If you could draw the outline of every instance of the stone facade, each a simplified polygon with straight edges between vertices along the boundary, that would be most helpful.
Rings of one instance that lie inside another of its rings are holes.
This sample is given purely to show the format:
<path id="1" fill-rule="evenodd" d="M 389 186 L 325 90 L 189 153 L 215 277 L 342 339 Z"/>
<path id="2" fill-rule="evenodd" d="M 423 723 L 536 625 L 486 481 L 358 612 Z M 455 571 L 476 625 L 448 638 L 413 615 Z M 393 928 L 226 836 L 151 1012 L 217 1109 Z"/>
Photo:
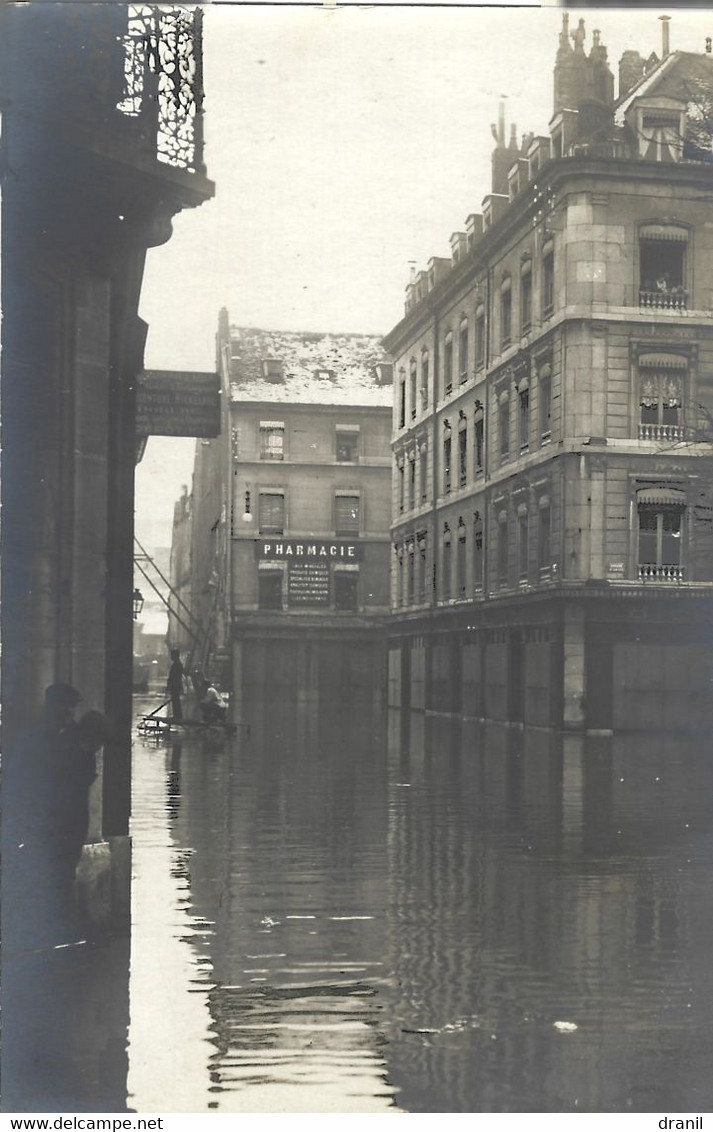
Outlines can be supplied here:
<path id="1" fill-rule="evenodd" d="M 599 32 L 586 56 L 581 22 L 570 47 L 566 14 L 555 69 L 555 104 L 550 137 L 506 141 L 503 121 L 494 132 L 493 192 L 453 239 L 453 263 L 418 275 L 408 287 L 405 318 L 386 338 L 395 369 L 391 691 L 393 702 L 487 718 L 579 728 L 706 725 L 711 721 L 711 660 L 705 640 L 713 595 L 713 451 L 710 409 L 713 392 L 713 239 L 706 202 L 713 183 L 713 164 L 691 149 L 691 84 L 713 91 L 713 62 L 680 52 L 649 60 L 636 84 L 616 103 Z M 505 156 L 509 162 L 506 193 L 501 179 Z"/>

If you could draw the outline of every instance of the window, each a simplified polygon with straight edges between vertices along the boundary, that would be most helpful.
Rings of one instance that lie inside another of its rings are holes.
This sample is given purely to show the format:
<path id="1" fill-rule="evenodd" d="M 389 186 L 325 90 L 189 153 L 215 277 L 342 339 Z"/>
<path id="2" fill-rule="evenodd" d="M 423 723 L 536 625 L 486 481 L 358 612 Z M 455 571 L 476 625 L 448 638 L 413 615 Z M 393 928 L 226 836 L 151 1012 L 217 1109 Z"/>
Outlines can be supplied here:
<path id="1" fill-rule="evenodd" d="M 551 437 L 551 369 L 550 365 L 545 365 L 540 369 L 539 376 L 538 396 L 539 406 L 539 426 L 542 442 L 548 441 Z"/>
<path id="2" fill-rule="evenodd" d="M 468 375 L 468 357 L 469 335 L 468 323 L 465 320 L 461 322 L 459 333 L 459 362 L 460 384 L 464 383 L 467 379 Z"/>
<path id="3" fill-rule="evenodd" d="M 417 535 L 418 553 L 418 602 L 425 603 L 427 599 L 426 587 L 427 569 L 427 537 L 426 532 L 422 532 Z"/>
<path id="4" fill-rule="evenodd" d="M 647 440 L 670 441 L 683 439 L 684 431 L 682 424 L 682 375 L 669 371 L 644 368 L 640 365 L 640 419 L 638 431 L 639 439 Z"/>
<path id="5" fill-rule="evenodd" d="M 428 463 L 427 448 L 422 445 L 419 456 L 419 472 L 421 496 L 422 503 L 427 500 L 428 486 Z"/>
<path id="6" fill-rule="evenodd" d="M 531 260 L 523 264 L 521 278 L 520 309 L 520 317 L 521 333 L 525 334 L 531 329 L 532 311 L 532 281 Z"/>
<path id="7" fill-rule="evenodd" d="M 518 389 L 518 435 L 520 452 L 524 452 L 528 450 L 529 444 L 529 424 L 530 414 L 529 381 L 525 379 L 520 382 Z"/>
<path id="8" fill-rule="evenodd" d="M 283 364 L 281 360 L 269 358 L 263 359 L 262 366 L 264 379 L 272 383 L 278 383 L 282 381 L 283 375 Z"/>
<path id="9" fill-rule="evenodd" d="M 484 308 L 481 304 L 476 310 L 475 325 L 475 361 L 476 369 L 483 368 L 485 361 L 485 346 L 486 342 L 485 327 L 485 313 Z"/>
<path id="10" fill-rule="evenodd" d="M 336 458 L 338 462 L 355 463 L 358 461 L 358 448 L 359 434 L 357 430 L 349 431 L 342 431 L 338 429 L 336 432 Z"/>
<path id="11" fill-rule="evenodd" d="M 444 530 L 442 554 L 442 587 L 441 596 L 444 601 L 451 600 L 451 573 L 452 569 L 451 556 L 451 535 L 447 523 Z"/>
<path id="12" fill-rule="evenodd" d="M 500 453 L 501 460 L 505 459 L 509 456 L 510 433 L 510 412 L 509 395 L 506 389 L 499 395 L 498 412 L 498 421 Z"/>
<path id="13" fill-rule="evenodd" d="M 457 558 L 456 564 L 457 582 L 457 597 L 466 597 L 466 528 L 461 517 L 458 527 Z"/>
<path id="14" fill-rule="evenodd" d="M 397 485 L 398 503 L 399 511 L 403 513 L 405 506 L 405 465 L 402 457 L 397 467 Z"/>
<path id="15" fill-rule="evenodd" d="M 683 580 L 682 557 L 682 523 L 685 512 L 685 493 L 679 489 L 651 487 L 639 490 L 637 496 L 639 527 L 639 542 L 638 551 L 639 577 L 643 580 L 650 579 L 667 582 L 675 582 Z"/>
<path id="16" fill-rule="evenodd" d="M 474 512 L 473 533 L 473 585 L 476 592 L 482 590 L 483 586 L 483 567 L 484 563 L 483 546 L 483 523 L 480 511 Z"/>
<path id="17" fill-rule="evenodd" d="M 417 394 L 418 372 L 416 358 L 412 358 L 410 364 L 410 413 L 411 419 L 415 418 L 417 414 Z"/>
<path id="18" fill-rule="evenodd" d="M 358 607 L 358 572 L 335 571 L 333 576 L 334 588 L 334 606 L 337 611 L 356 611 Z"/>
<path id="19" fill-rule="evenodd" d="M 338 536 L 358 535 L 360 530 L 360 496 L 353 494 L 341 494 L 335 496 L 335 532 Z"/>
<path id="20" fill-rule="evenodd" d="M 412 509 L 416 507 L 416 466 L 415 455 L 412 455 L 409 459 L 409 508 Z"/>
<path id="21" fill-rule="evenodd" d="M 678 310 L 687 310 L 688 297 L 685 287 L 686 254 L 688 230 L 674 225 L 647 224 L 640 231 L 639 256 L 640 263 L 639 302 L 642 307 L 655 309 Z"/>
<path id="22" fill-rule="evenodd" d="M 282 585 L 283 575 L 282 571 L 270 570 L 258 570 L 258 603 L 260 609 L 282 609 Z"/>
<path id="23" fill-rule="evenodd" d="M 407 545 L 406 596 L 406 604 L 411 605 L 414 601 L 415 569 L 415 551 L 413 539 Z"/>
<path id="24" fill-rule="evenodd" d="M 517 534 L 518 542 L 518 577 L 521 582 L 527 581 L 529 573 L 529 530 L 528 511 L 527 504 L 523 503 L 518 506 Z"/>
<path id="25" fill-rule="evenodd" d="M 444 394 L 448 394 L 452 391 L 453 383 L 453 340 L 452 333 L 450 332 L 445 336 L 444 347 L 444 367 L 443 378 Z"/>
<path id="26" fill-rule="evenodd" d="M 500 307 L 501 319 L 501 344 L 502 348 L 509 346 L 511 341 L 512 325 L 512 301 L 511 282 L 509 276 L 503 283 L 501 289 L 501 303 Z"/>
<path id="27" fill-rule="evenodd" d="M 284 424 L 279 422 L 259 422 L 260 459 L 283 460 L 284 456 Z"/>
<path id="28" fill-rule="evenodd" d="M 482 473 L 484 466 L 484 412 L 481 403 L 476 400 L 476 408 L 474 420 L 474 469 L 475 475 Z"/>
<path id="29" fill-rule="evenodd" d="M 467 481 L 467 429 L 464 425 L 460 430 L 458 435 L 459 449 L 459 485 L 464 486 Z"/>
<path id="30" fill-rule="evenodd" d="M 498 584 L 505 587 L 508 583 L 509 567 L 509 556 L 507 512 L 503 509 L 498 516 L 497 547 L 497 572 Z"/>
<path id="31" fill-rule="evenodd" d="M 399 371 L 399 397 L 398 420 L 398 427 L 401 428 L 405 427 L 406 419 L 406 379 L 403 369 Z"/>
<path id="32" fill-rule="evenodd" d="M 538 537 L 537 559 L 539 575 L 541 579 L 549 576 L 551 569 L 551 537 L 550 533 L 551 523 L 549 497 L 543 496 L 539 502 Z"/>
<path id="33" fill-rule="evenodd" d="M 429 371 L 429 355 L 427 349 L 422 352 L 421 365 L 421 406 L 422 410 L 428 409 Z"/>
<path id="34" fill-rule="evenodd" d="M 543 318 L 548 318 L 553 313 L 554 307 L 554 247 L 552 241 L 548 241 L 543 251 L 542 266 L 542 310 Z"/>
<path id="35" fill-rule="evenodd" d="M 450 431 L 448 431 L 443 442 L 443 477 L 444 493 L 449 493 L 451 489 L 451 449 L 452 447 Z"/>
<path id="36" fill-rule="evenodd" d="M 259 492 L 259 531 L 261 535 L 283 535 L 285 527 L 285 498 L 283 492 Z"/>

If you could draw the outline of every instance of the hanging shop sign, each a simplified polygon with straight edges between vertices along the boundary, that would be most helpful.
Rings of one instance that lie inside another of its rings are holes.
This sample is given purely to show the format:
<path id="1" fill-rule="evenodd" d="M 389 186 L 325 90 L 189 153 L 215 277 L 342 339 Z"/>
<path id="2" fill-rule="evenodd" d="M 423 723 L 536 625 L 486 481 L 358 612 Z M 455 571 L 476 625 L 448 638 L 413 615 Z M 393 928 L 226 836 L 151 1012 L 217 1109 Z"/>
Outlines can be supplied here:
<path id="1" fill-rule="evenodd" d="M 330 604 L 330 574 L 329 563 L 325 560 L 314 559 L 310 560 L 290 560 L 287 575 L 287 593 L 289 606 L 322 606 Z"/>
<path id="2" fill-rule="evenodd" d="M 343 563 L 363 561 L 363 546 L 357 542 L 318 540 L 311 539 L 299 540 L 275 537 L 255 541 L 255 555 L 258 560 L 301 561 L 320 561 L 326 564 L 338 562 Z"/>
<path id="3" fill-rule="evenodd" d="M 151 370 L 140 375 L 137 389 L 136 430 L 138 436 L 156 435 L 205 438 L 214 438 L 220 434 L 220 379 L 218 374 L 202 372 Z"/>

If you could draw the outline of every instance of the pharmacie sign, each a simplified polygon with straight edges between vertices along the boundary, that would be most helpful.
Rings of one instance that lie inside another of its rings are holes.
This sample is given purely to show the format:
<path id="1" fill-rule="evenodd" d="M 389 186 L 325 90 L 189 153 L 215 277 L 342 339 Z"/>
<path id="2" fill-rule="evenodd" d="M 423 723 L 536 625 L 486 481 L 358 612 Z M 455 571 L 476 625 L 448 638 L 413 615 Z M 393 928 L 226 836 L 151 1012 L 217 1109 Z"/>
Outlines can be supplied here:
<path id="1" fill-rule="evenodd" d="M 275 538 L 255 541 L 255 557 L 260 560 L 272 560 L 293 562 L 354 563 L 363 560 L 363 546 L 357 542 L 316 540 L 299 540 Z"/>

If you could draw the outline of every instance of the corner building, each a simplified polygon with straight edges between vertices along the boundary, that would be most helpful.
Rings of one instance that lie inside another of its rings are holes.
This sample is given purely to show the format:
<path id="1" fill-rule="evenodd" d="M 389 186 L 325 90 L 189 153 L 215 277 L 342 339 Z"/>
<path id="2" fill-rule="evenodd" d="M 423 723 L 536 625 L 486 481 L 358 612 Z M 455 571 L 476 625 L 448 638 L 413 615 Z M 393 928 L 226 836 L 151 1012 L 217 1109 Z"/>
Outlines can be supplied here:
<path id="1" fill-rule="evenodd" d="M 524 724 L 594 730 L 703 727 L 710 725 L 712 579 L 713 231 L 710 224 L 711 140 L 702 110 L 713 96 L 713 63 L 709 57 L 670 51 L 664 19 L 662 59 L 627 50 L 620 63 L 618 99 L 598 30 L 587 54 L 583 20 L 572 33 L 565 13 L 554 72 L 554 111 L 548 136 L 507 137 L 502 108 L 492 158 L 492 191 L 451 240 L 452 259 L 432 259 L 407 287 L 405 316 L 384 341 L 394 360 L 392 625 L 389 654 L 389 695 L 391 704 Z"/>
<path id="2" fill-rule="evenodd" d="M 230 325 L 228 311 L 221 311 L 217 341 L 224 416 L 221 437 L 197 442 L 192 497 L 180 501 L 174 526 L 173 585 L 182 569 L 195 642 L 191 661 L 232 691 L 234 709 L 239 717 L 243 703 L 275 695 L 315 702 L 322 696 L 383 695 L 384 630 L 389 617 L 391 368 L 379 337 L 370 335 L 276 331 Z M 186 560 L 185 523 L 190 523 L 190 553 Z"/>

